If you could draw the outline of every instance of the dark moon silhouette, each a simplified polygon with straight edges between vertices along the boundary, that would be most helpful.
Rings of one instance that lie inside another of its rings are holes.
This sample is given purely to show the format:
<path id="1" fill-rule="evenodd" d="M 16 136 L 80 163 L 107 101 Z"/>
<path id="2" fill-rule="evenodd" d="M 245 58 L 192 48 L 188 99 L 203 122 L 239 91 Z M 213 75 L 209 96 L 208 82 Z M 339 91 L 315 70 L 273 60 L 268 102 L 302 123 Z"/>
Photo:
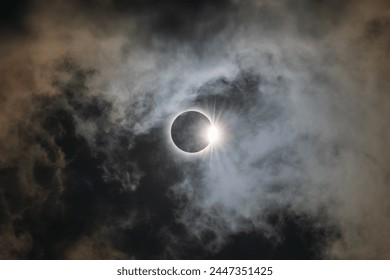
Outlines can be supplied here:
<path id="1" fill-rule="evenodd" d="M 174 143 L 179 149 L 185 152 L 192 153 L 199 152 L 206 148 L 209 144 L 207 137 L 207 130 L 211 125 L 210 120 L 203 114 L 197 111 L 186 111 L 178 116 L 172 123 L 171 132 L 171 136 Z"/>

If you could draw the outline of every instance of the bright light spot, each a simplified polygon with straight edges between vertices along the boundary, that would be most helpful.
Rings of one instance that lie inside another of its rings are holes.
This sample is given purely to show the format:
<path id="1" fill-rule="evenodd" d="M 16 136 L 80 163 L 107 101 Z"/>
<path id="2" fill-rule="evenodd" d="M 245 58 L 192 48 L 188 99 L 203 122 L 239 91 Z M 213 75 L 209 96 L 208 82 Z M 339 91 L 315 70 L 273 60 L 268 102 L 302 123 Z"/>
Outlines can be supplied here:
<path id="1" fill-rule="evenodd" d="M 210 144 L 211 143 L 216 142 L 218 141 L 220 137 L 220 133 L 217 127 L 216 127 L 212 125 L 208 128 L 207 134 L 207 138 Z"/>

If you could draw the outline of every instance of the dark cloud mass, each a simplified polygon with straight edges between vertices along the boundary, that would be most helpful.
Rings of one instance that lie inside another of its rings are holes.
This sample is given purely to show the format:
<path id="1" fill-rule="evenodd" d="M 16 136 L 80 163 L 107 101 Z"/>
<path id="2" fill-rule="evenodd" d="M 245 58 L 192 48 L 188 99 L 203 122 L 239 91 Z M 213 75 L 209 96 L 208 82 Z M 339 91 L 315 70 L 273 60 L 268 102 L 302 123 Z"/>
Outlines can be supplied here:
<path id="1" fill-rule="evenodd" d="M 222 1 L 134 0 L 36 1 L 3 1 L 0 5 L 0 180 L 0 258 L 7 259 L 390 259 L 390 168 L 390 123 L 390 79 L 390 6 L 388 1 L 278 0 Z M 198 108 L 216 122 L 222 131 L 222 140 L 200 154 L 188 155 L 175 148 L 170 138 L 170 125 L 180 112 Z"/>

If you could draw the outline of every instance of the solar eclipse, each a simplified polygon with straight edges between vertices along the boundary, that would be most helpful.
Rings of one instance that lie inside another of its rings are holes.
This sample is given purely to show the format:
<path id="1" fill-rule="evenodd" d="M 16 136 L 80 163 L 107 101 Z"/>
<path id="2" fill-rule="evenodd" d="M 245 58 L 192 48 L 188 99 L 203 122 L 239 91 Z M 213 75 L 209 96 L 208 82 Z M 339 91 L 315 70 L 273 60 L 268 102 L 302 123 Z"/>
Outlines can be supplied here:
<path id="1" fill-rule="evenodd" d="M 175 146 L 182 151 L 188 153 L 197 153 L 202 151 L 212 144 L 216 142 L 220 138 L 220 134 L 218 129 L 206 115 L 198 111 L 190 110 L 191 111 L 186 111 L 178 115 L 174 120 L 171 126 L 170 135 Z"/>

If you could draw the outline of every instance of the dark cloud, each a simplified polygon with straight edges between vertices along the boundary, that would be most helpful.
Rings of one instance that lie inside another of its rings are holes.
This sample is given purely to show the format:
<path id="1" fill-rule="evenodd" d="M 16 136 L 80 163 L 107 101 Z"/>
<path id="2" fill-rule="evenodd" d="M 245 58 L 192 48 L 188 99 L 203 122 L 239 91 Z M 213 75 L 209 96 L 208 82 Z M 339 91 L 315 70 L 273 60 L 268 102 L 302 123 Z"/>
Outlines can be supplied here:
<path id="1" fill-rule="evenodd" d="M 149 0 L 145 1 L 135 0 L 126 1 L 120 0 L 101 1 L 97 0 L 80 1 L 76 0 L 68 2 L 65 6 L 67 10 L 76 9 L 82 21 L 86 21 L 97 35 L 111 36 L 117 33 L 125 32 L 129 34 L 134 27 L 139 41 L 143 41 L 147 44 L 154 44 L 156 40 L 167 40 L 172 41 L 171 47 L 175 47 L 173 43 L 182 42 L 190 42 L 193 44 L 201 44 L 207 40 L 211 39 L 223 29 L 228 22 L 229 15 L 233 15 L 234 5 L 231 0 L 195 1 L 161 0 Z M 63 9 L 63 4 L 57 6 L 53 4 L 54 9 Z"/>
<path id="2" fill-rule="evenodd" d="M 6 1 L 1 1 L 0 6 L 0 35 L 3 36 L 22 35 L 27 33 L 28 27 L 26 23 L 26 18 L 31 10 L 32 4 L 33 1 L 25 0 L 16 0 L 18 1 L 4 0 Z"/>
<path id="3" fill-rule="evenodd" d="M 369 38 L 374 40 L 379 39 L 386 35 L 388 32 L 390 24 L 390 18 L 382 17 L 380 18 L 376 18 L 371 20 L 367 23 L 366 30 L 366 34 Z"/>
<path id="4" fill-rule="evenodd" d="M 124 14 L 124 16 L 134 15 L 138 17 L 146 17 L 149 21 L 149 26 L 150 30 L 162 35 L 170 37 L 183 37 L 187 39 L 192 37 L 205 36 L 206 34 L 201 34 L 197 28 L 204 24 L 210 30 L 205 28 L 201 31 L 212 37 L 213 32 L 217 32 L 222 27 L 221 22 L 217 22 L 223 14 L 226 13 L 231 6 L 231 2 L 226 0 L 202 1 L 186 1 L 170 0 L 148 1 L 127 1 L 120 0 L 112 2 L 116 11 Z"/>
<path id="5" fill-rule="evenodd" d="M 348 16 L 348 9 L 354 2 L 349 0 L 344 1 L 326 0 L 299 0 L 297 1 L 287 1 L 287 5 L 292 12 L 298 16 L 296 17 L 298 30 L 303 35 L 320 38 L 326 35 L 343 23 L 343 19 Z"/>

